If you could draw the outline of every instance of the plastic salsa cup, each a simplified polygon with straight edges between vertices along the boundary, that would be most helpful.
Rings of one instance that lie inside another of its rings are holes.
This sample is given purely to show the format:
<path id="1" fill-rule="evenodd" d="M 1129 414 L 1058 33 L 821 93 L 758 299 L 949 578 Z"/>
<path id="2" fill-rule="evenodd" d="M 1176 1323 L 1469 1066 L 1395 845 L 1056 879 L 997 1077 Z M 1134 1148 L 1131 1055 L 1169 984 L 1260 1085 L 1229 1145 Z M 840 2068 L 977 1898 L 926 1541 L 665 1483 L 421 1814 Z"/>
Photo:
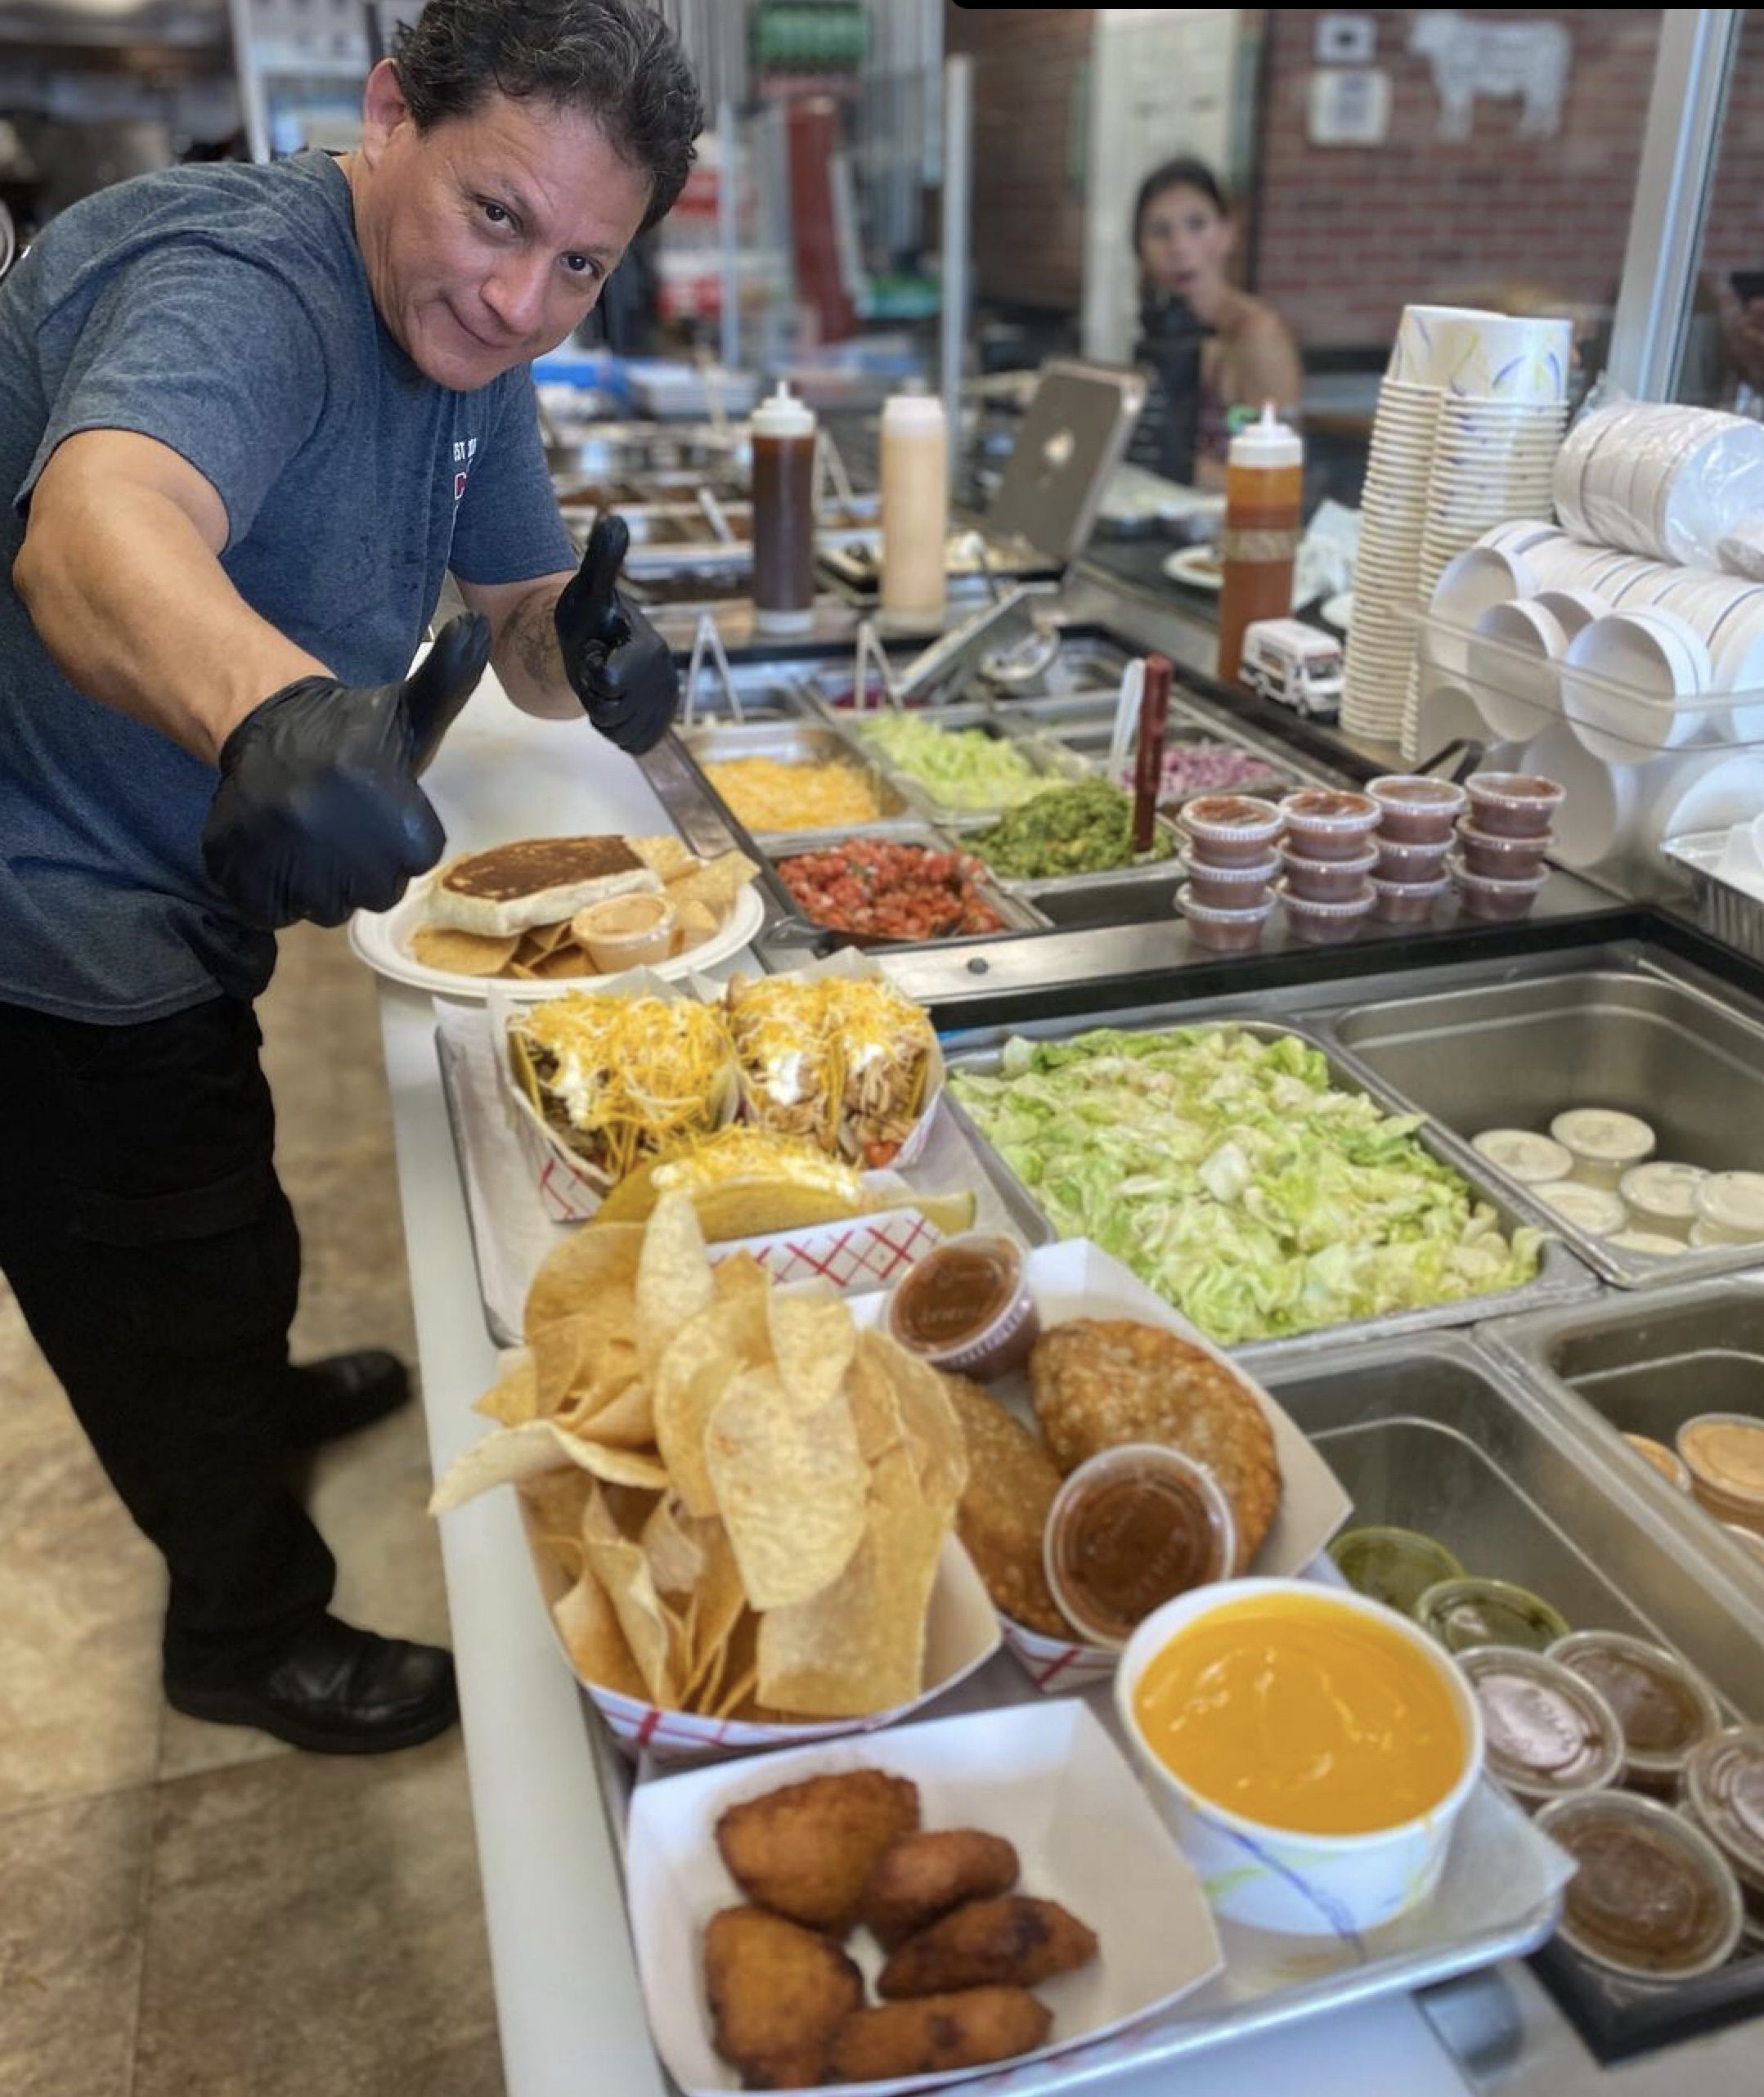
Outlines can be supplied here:
<path id="1" fill-rule="evenodd" d="M 1352 855 L 1328 859 L 1311 859 L 1300 855 L 1289 841 L 1281 852 L 1288 892 L 1306 901 L 1328 903 L 1352 902 L 1362 898 L 1367 879 L 1379 860 L 1376 848 L 1370 845 Z"/>
<path id="2" fill-rule="evenodd" d="M 1185 853 L 1179 860 L 1192 899 L 1206 909 L 1225 911 L 1252 909 L 1266 900 L 1268 886 L 1281 869 L 1278 855 L 1270 851 L 1265 856 L 1239 864 L 1215 865 Z"/>
<path id="3" fill-rule="evenodd" d="M 1044 1565 L 1048 1583 L 1057 1607 L 1086 1640 L 1118 1650 L 1146 1618 L 1174 1596 L 1230 1576 L 1236 1565 L 1237 1534 L 1230 1504 L 1212 1471 L 1169 1445 L 1147 1443 L 1123 1444 L 1102 1452 L 1075 1468 L 1056 1493 L 1044 1528 Z"/>
<path id="4" fill-rule="evenodd" d="M 1541 837 L 1547 834 L 1556 812 L 1566 795 L 1561 784 L 1539 775 L 1510 773 L 1491 772 L 1473 775 L 1466 785 L 1473 820 L 1483 832 L 1513 837 Z"/>
<path id="5" fill-rule="evenodd" d="M 1024 1365 L 1039 1332 L 1039 1317 L 1027 1283 L 1021 1250 L 1009 1238 L 981 1233 L 963 1233 L 949 1238 L 919 1260 L 890 1295 L 886 1318 L 887 1333 L 904 1349 L 942 1370 L 983 1381 L 1000 1377 Z"/>
<path id="6" fill-rule="evenodd" d="M 1289 844 L 1295 852 L 1310 860 L 1335 860 L 1360 855 L 1380 821 L 1380 805 L 1365 793 L 1324 788 L 1309 788 L 1285 797 L 1279 805 Z"/>
<path id="7" fill-rule="evenodd" d="M 1730 1958 L 1742 1934 L 1744 1910 L 1738 1880 L 1717 1845 L 1695 1823 L 1657 1801 L 1612 1789 L 1556 1799 L 1539 1810 L 1536 1824 L 1574 1857 L 1578 1868 L 1567 1886 L 1559 1936 L 1583 1959 L 1618 1974 L 1649 1982 L 1681 1981 L 1712 1971 Z"/>
<path id="8" fill-rule="evenodd" d="M 1623 1731 L 1626 1780 L 1633 1786 L 1658 1793 L 1671 1793 L 1692 1749 L 1721 1729 L 1722 1715 L 1713 1691 L 1700 1673 L 1670 1650 L 1637 1637 L 1612 1631 L 1589 1630 L 1571 1633 L 1549 1649 L 1548 1657 L 1591 1682 L 1614 1713 Z"/>
<path id="9" fill-rule="evenodd" d="M 1443 846 L 1450 838 L 1454 821 L 1466 803 L 1466 790 L 1454 782 L 1420 775 L 1389 775 L 1371 780 L 1365 791 L 1379 807 L 1378 832 L 1381 840 L 1398 844 Z"/>
<path id="10" fill-rule="evenodd" d="M 1549 877 L 1546 869 L 1524 879 L 1505 880 L 1478 874 L 1466 867 L 1461 854 L 1452 854 L 1446 861 L 1449 874 L 1457 887 L 1461 908 L 1465 914 L 1492 922 L 1515 922 L 1528 917 Z"/>
<path id="11" fill-rule="evenodd" d="M 1374 876 L 1371 882 L 1376 899 L 1371 914 L 1376 919 L 1386 923 L 1420 924 L 1429 921 L 1438 900 L 1451 886 L 1446 876 L 1427 881 L 1393 881 Z"/>
<path id="12" fill-rule="evenodd" d="M 1452 833 L 1448 830 L 1439 840 L 1423 842 L 1397 842 L 1381 833 L 1374 840 L 1378 852 L 1377 878 L 1388 882 L 1411 883 L 1430 883 L 1441 878 L 1443 860 L 1452 847 Z"/>
<path id="13" fill-rule="evenodd" d="M 1310 945 L 1343 944 L 1354 938 L 1373 909 L 1377 897 L 1371 882 L 1362 878 L 1360 895 L 1350 900 L 1328 901 L 1310 900 L 1294 892 L 1289 878 L 1283 878 L 1275 887 L 1275 893 L 1281 903 L 1288 932 L 1295 940 Z"/>
<path id="14" fill-rule="evenodd" d="M 1691 1475 L 1693 1492 L 1701 1505 L 1718 1519 L 1764 1534 L 1764 1419 L 1746 1413 L 1709 1412 L 1687 1419 L 1676 1431 L 1674 1446 Z"/>
<path id="15" fill-rule="evenodd" d="M 1680 1788 L 1680 1803 L 1690 1818 L 1708 1835 L 1735 1873 L 1743 1895 L 1752 1933 L 1764 1934 L 1764 1726 L 1731 1727 L 1699 1744 L 1687 1758 Z"/>
<path id="16" fill-rule="evenodd" d="M 1457 1656 L 1482 1707 L 1488 1771 L 1528 1807 L 1616 1783 L 1623 1769 L 1625 1753 L 1621 1722 L 1596 1686 L 1551 1658 L 1523 1648 L 1485 1645 Z"/>
<path id="17" fill-rule="evenodd" d="M 1255 905 L 1228 909 L 1206 905 L 1196 894 L 1192 885 L 1186 882 L 1178 888 L 1175 902 L 1195 944 L 1215 953 L 1234 954 L 1254 952 L 1259 946 L 1273 907 L 1273 897 L 1265 894 Z"/>
<path id="18" fill-rule="evenodd" d="M 1458 824 L 1457 834 L 1464 864 L 1472 873 L 1499 880 L 1520 880 L 1530 878 L 1542 871 L 1551 839 L 1547 833 L 1534 837 L 1516 837 L 1487 832 L 1466 819 Z"/>
<path id="19" fill-rule="evenodd" d="M 1454 1655 L 1484 1645 L 1511 1646 L 1542 1653 L 1569 1632 L 1568 1623 L 1554 1605 L 1524 1587 L 1498 1579 L 1471 1576 L 1439 1582 L 1418 1596 L 1414 1612 L 1416 1620 Z"/>
<path id="20" fill-rule="evenodd" d="M 1328 1546 L 1329 1556 L 1349 1585 L 1358 1592 L 1412 1617 L 1421 1594 L 1442 1581 L 1465 1578 L 1465 1569 L 1460 1560 L 1442 1543 L 1422 1533 L 1396 1526 L 1372 1524 L 1341 1533 Z"/>
<path id="21" fill-rule="evenodd" d="M 1284 824 L 1281 808 L 1269 802 L 1246 795 L 1214 793 L 1189 802 L 1181 811 L 1178 821 L 1190 845 L 1189 857 L 1216 866 L 1234 866 L 1260 862 L 1270 854 Z"/>

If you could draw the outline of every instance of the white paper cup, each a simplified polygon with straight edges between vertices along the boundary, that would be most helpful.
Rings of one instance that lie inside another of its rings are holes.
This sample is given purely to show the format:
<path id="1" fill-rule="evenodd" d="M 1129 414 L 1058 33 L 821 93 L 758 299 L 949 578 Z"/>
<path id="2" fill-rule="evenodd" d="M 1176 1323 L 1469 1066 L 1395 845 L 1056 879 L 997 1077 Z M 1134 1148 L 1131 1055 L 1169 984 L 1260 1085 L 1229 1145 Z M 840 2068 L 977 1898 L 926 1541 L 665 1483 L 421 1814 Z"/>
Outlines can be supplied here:
<path id="1" fill-rule="evenodd" d="M 1254 1927 L 1290 1934 L 1333 1937 L 1349 1943 L 1430 1898 L 1443 1870 L 1457 1821 L 1479 1779 L 1485 1751 L 1479 1705 L 1449 1655 L 1411 1620 L 1357 1593 L 1302 1581 L 1255 1579 L 1227 1583 L 1176 1598 L 1154 1613 L 1133 1634 L 1122 1655 L 1115 1689 L 1119 1719 L 1155 1803 L 1193 1867 L 1217 1915 Z M 1201 1796 L 1176 1776 L 1152 1751 L 1140 1727 L 1135 1705 L 1139 1679 L 1173 1637 L 1219 1607 L 1252 1596 L 1285 1594 L 1323 1600 L 1379 1624 L 1412 1648 L 1448 1691 L 1465 1741 L 1462 1769 L 1448 1795 L 1425 1816 L 1369 1833 L 1328 1835 L 1289 1832 L 1259 1825 Z"/>
<path id="2" fill-rule="evenodd" d="M 1569 647 L 1569 636 L 1552 613 L 1533 598 L 1493 604 L 1478 617 L 1466 646 L 1468 687 L 1488 732 L 1497 739 L 1524 740 L 1540 733 L 1559 712 L 1558 667 Z"/>
<path id="3" fill-rule="evenodd" d="M 1682 703 L 1707 691 L 1713 673 L 1707 648 L 1691 628 L 1667 612 L 1614 613 L 1585 626 L 1569 645 L 1561 667 L 1562 712 L 1588 753 L 1610 764 L 1635 763 L 1658 751 L 1680 746 L 1693 739 L 1701 724 L 1696 710 Z"/>

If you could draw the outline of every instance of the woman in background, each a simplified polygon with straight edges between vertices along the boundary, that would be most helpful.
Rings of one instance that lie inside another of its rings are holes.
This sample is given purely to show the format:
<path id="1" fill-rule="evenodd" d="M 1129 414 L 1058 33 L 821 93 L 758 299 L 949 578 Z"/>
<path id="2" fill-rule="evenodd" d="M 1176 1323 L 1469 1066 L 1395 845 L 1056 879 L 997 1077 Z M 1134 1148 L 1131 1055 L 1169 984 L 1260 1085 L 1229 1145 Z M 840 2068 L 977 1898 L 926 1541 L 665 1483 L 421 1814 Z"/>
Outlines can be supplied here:
<path id="1" fill-rule="evenodd" d="M 1227 200 L 1212 172 L 1199 159 L 1178 157 L 1159 166 L 1145 178 L 1136 199 L 1133 231 L 1142 290 L 1140 359 L 1157 368 L 1160 379 L 1137 430 L 1133 456 L 1141 463 L 1202 487 L 1223 488 L 1232 411 L 1273 403 L 1284 420 L 1295 421 L 1302 397 L 1302 366 L 1293 337 L 1273 308 L 1229 281 L 1226 270 L 1236 243 L 1236 229 Z"/>

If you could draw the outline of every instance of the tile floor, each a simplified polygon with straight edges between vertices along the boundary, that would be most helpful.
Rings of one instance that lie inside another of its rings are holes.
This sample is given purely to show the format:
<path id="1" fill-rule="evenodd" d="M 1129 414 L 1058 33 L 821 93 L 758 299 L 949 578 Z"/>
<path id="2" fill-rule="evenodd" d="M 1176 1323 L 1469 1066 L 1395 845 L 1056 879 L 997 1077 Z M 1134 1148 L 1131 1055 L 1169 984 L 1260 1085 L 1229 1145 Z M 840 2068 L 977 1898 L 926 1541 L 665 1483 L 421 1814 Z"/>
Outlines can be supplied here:
<path id="1" fill-rule="evenodd" d="M 384 1758 L 329 1758 L 296 1753 L 258 1735 L 187 1721 L 164 1709 L 156 1679 L 159 1564 L 116 1502 L 0 1282 L 0 2097 L 499 2097 L 503 2086 L 463 1752 L 457 1731 L 424 1748 Z M 414 1358 L 414 1340 L 372 981 L 335 935 L 303 927 L 290 936 L 262 1013 L 279 1112 L 281 1171 L 303 1228 L 307 1259 L 296 1354 L 384 1343 Z M 339 1560 L 339 1613 L 388 1632 L 444 1641 L 447 1619 L 438 1551 L 424 1504 L 430 1473 L 415 1407 L 316 1459 L 311 1504 Z"/>

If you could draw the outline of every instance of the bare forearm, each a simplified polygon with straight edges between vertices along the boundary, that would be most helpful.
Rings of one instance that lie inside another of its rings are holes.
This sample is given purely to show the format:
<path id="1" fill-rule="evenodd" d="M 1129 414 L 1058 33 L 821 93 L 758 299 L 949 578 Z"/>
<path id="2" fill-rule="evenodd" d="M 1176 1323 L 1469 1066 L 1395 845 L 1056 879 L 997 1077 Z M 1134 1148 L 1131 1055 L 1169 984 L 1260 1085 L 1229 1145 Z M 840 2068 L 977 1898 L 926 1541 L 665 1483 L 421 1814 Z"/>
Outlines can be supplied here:
<path id="1" fill-rule="evenodd" d="M 244 603 L 183 509 L 158 490 L 127 484 L 101 488 L 65 477 L 40 516 L 36 505 L 13 574 L 14 583 L 47 649 L 70 682 L 94 698 L 153 727 L 204 760 L 212 762 L 231 729 L 269 694 L 303 676 L 330 674 L 326 666 L 292 643 Z"/>
<path id="2" fill-rule="evenodd" d="M 565 676 L 555 624 L 555 608 L 561 586 L 554 578 L 537 584 L 501 621 L 492 653 L 492 664 L 508 697 L 522 711 L 544 719 L 581 717 L 583 705 Z"/>

